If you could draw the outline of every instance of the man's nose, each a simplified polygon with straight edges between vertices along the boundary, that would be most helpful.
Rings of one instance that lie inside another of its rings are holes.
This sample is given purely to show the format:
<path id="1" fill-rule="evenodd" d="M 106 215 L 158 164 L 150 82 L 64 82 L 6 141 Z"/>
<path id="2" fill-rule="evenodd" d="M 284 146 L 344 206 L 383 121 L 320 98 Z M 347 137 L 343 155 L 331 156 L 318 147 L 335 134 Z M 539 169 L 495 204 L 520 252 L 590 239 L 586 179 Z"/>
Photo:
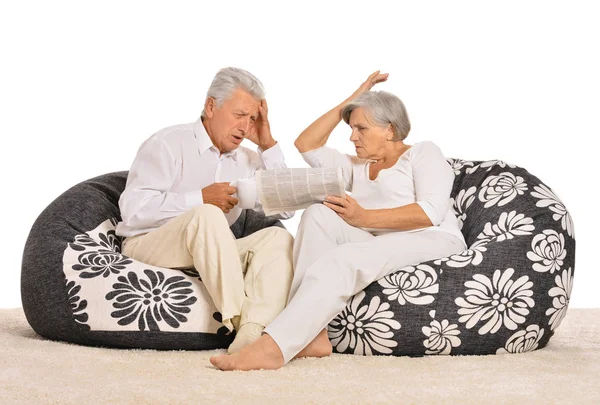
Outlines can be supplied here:
<path id="1" fill-rule="evenodd" d="M 251 122 L 249 117 L 242 119 L 241 121 L 238 125 L 238 129 L 244 136 L 249 132 L 250 128 Z"/>

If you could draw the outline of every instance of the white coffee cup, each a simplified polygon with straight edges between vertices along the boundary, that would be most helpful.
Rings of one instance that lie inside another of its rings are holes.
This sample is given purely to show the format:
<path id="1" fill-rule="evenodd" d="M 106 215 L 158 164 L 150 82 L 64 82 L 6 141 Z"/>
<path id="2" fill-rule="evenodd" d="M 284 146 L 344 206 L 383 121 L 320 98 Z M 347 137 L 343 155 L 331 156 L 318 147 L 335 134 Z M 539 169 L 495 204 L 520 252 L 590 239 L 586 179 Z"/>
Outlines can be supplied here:
<path id="1" fill-rule="evenodd" d="M 233 196 L 238 199 L 238 207 L 245 209 L 251 209 L 255 207 L 257 199 L 257 190 L 256 183 L 254 179 L 240 179 L 230 183 L 230 186 L 235 187 L 237 190 Z"/>

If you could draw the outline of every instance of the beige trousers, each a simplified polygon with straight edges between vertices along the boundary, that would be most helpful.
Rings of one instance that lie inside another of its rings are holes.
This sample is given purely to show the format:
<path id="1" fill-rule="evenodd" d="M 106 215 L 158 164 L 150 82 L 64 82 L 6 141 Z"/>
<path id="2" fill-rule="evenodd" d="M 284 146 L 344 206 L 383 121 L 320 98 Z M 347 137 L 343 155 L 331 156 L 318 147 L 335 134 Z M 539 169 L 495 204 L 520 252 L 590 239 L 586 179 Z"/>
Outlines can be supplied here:
<path id="1" fill-rule="evenodd" d="M 236 240 L 222 211 L 214 205 L 203 204 L 171 220 L 157 229 L 148 233 L 126 238 L 123 244 L 123 254 L 141 262 L 160 267 L 179 269 L 194 267 L 198 272 L 217 309 L 222 315 L 224 325 L 230 330 L 237 329 L 248 321 L 266 326 L 282 311 L 286 304 L 293 275 L 292 260 L 293 238 L 287 230 L 277 227 L 268 227 L 244 238 Z"/>

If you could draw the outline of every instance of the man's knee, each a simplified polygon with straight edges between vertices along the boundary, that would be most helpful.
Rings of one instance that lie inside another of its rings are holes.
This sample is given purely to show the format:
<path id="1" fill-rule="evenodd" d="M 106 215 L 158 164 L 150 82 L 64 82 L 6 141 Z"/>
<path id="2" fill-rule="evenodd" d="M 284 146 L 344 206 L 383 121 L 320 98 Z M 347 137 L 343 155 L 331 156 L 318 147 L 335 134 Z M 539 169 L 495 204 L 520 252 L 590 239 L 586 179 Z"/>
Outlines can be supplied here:
<path id="1" fill-rule="evenodd" d="M 292 246 L 293 248 L 294 239 L 287 229 L 279 227 L 273 226 L 264 229 L 263 231 L 267 234 L 270 239 L 269 242 L 270 245 L 275 246 L 282 249 L 289 249 L 291 253 Z"/>
<path id="2" fill-rule="evenodd" d="M 191 217 L 190 220 L 194 222 L 223 222 L 227 223 L 225 215 L 221 209 L 214 205 L 210 204 L 203 204 L 198 206 L 197 206 L 188 211 L 188 213 Z"/>

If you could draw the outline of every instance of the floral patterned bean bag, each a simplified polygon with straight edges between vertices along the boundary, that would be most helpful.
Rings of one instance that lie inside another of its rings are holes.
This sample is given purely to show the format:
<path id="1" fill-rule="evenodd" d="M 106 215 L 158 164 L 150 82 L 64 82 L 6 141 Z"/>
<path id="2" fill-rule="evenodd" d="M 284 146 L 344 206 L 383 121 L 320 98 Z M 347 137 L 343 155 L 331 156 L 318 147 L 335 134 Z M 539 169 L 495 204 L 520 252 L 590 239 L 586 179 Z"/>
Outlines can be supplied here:
<path id="1" fill-rule="evenodd" d="M 571 217 L 554 192 L 526 170 L 500 161 L 470 161 L 447 159 L 456 175 L 451 199 L 469 249 L 460 254 L 403 268 L 372 284 L 349 301 L 347 307 L 329 325 L 329 336 L 335 352 L 365 355 L 380 354 L 420 356 L 434 354 L 484 354 L 529 351 L 544 347 L 564 317 L 569 303 L 574 269 L 575 241 Z M 209 349 L 227 347 L 232 338 L 220 322 L 220 318 L 195 269 L 183 271 L 149 266 L 121 254 L 121 238 L 115 235 L 114 229 L 119 218 L 118 199 L 125 186 L 126 171 L 101 176 L 79 184 L 56 199 L 37 219 L 26 243 L 22 267 L 22 301 L 27 320 L 37 333 L 48 338 L 88 345 L 166 349 Z M 245 209 L 242 216 L 231 228 L 236 237 L 242 237 L 266 226 L 282 226 L 280 222 Z"/>
<path id="2" fill-rule="evenodd" d="M 329 337 L 336 352 L 368 355 L 381 354 L 418 356 L 436 354 L 468 355 L 473 354 L 516 353 L 536 350 L 546 345 L 566 314 L 572 288 L 575 254 L 575 237 L 571 217 L 563 204 L 551 189 L 524 169 L 501 161 L 471 161 L 447 159 L 456 174 L 451 197 L 468 249 L 460 254 L 403 268 L 372 284 L 350 300 L 345 310 L 328 325 Z"/>
<path id="3" fill-rule="evenodd" d="M 50 339 L 66 341 L 86 345 L 165 349 L 211 349 L 229 346 L 233 337 L 221 323 L 221 319 L 196 270 L 174 270 L 147 265 L 121 254 L 121 238 L 114 233 L 119 216 L 118 200 L 125 187 L 128 172 L 116 172 L 82 182 L 61 195 L 42 212 L 34 224 L 26 243 L 22 264 L 21 293 L 24 312 L 30 325 L 39 334 Z M 269 226 L 283 227 L 281 222 L 250 210 L 243 210 L 241 216 L 230 228 L 237 239 Z"/>

